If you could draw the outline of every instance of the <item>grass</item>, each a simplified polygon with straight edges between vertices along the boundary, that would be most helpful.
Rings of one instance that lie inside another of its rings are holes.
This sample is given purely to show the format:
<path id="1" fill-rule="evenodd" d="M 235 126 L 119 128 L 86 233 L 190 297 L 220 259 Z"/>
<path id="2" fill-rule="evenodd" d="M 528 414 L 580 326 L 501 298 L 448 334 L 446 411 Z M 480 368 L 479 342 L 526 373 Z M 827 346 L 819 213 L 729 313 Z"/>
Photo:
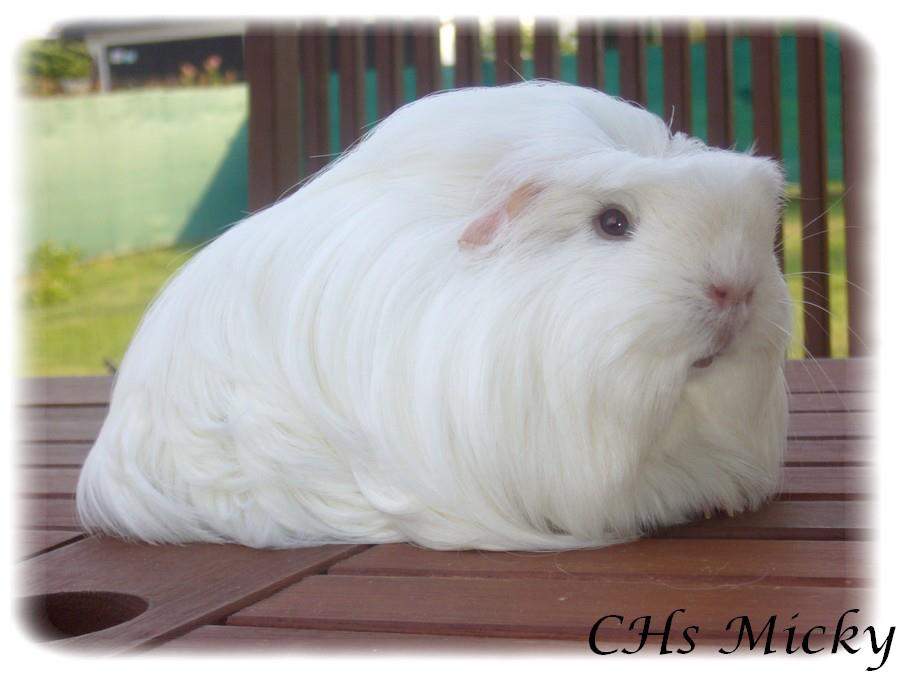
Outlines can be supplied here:
<path id="1" fill-rule="evenodd" d="M 163 284 L 192 253 L 185 249 L 170 248 L 130 255 L 83 262 L 77 266 L 78 291 L 70 298 L 49 307 L 22 307 L 22 357 L 19 361 L 19 374 L 26 376 L 88 375 L 107 373 L 107 361 L 118 365 L 144 311 Z M 834 196 L 828 216 L 829 232 L 832 354 L 838 358 L 845 357 L 848 352 L 846 274 L 844 251 L 844 219 L 839 197 Z M 785 213 L 785 266 L 794 307 L 794 331 L 790 358 L 803 358 L 803 324 L 800 301 L 802 295 L 801 258 L 801 225 L 798 200 L 793 199 Z M 806 228 L 806 235 L 820 230 L 823 222 L 819 221 Z M 35 282 L 33 276 L 22 279 L 23 291 Z"/>
<path id="2" fill-rule="evenodd" d="M 186 249 L 169 248 L 137 254 L 93 260 L 79 264 L 77 272 L 78 292 L 69 299 L 48 307 L 33 307 L 25 305 L 20 313 L 22 338 L 19 365 L 20 376 L 94 375 L 107 372 L 105 360 L 118 365 L 143 313 L 162 285 L 190 255 Z M 22 280 L 23 291 L 27 290 L 34 278 L 29 277 Z"/>

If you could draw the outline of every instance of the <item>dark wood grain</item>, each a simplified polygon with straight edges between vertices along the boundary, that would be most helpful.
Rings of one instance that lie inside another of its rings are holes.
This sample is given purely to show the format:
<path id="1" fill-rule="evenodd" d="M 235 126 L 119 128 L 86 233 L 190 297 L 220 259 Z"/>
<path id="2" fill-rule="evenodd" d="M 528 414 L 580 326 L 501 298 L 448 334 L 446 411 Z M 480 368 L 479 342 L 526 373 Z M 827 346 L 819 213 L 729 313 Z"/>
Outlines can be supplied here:
<path id="1" fill-rule="evenodd" d="M 248 131 L 248 206 L 251 211 L 255 211 L 272 203 L 276 198 L 275 155 L 275 135 L 273 110 L 276 95 L 273 76 L 275 41 L 272 28 L 260 27 L 248 29 L 244 39 L 244 53 L 243 57 L 245 74 L 248 85 L 249 112 Z"/>
<path id="2" fill-rule="evenodd" d="M 442 88 L 441 69 L 439 46 L 439 24 L 432 20 L 418 20 L 415 24 L 413 31 L 416 77 L 416 97 L 423 97 Z"/>
<path id="3" fill-rule="evenodd" d="M 383 653 L 417 655 L 423 653 L 455 654 L 460 653 L 497 654 L 550 653 L 585 654 L 589 653 L 585 642 L 488 638 L 349 631 L 306 630 L 249 626 L 211 625 L 202 627 L 156 648 L 153 653 L 191 652 L 251 652 L 338 655 L 377 654 Z"/>
<path id="4" fill-rule="evenodd" d="M 785 375 L 790 391 L 796 393 L 816 393 L 870 391 L 875 391 L 875 362 L 871 359 L 859 358 L 861 359 L 838 359 L 792 360 L 785 362 Z"/>
<path id="5" fill-rule="evenodd" d="M 875 410 L 875 398 L 873 393 L 865 392 L 819 393 L 807 392 L 805 393 L 792 393 L 789 397 L 789 407 L 792 412 L 854 412 Z"/>
<path id="6" fill-rule="evenodd" d="M 871 467 L 863 466 L 788 466 L 783 469 L 783 486 L 778 499 L 785 500 L 854 500 L 871 498 L 873 494 L 874 473 Z"/>
<path id="7" fill-rule="evenodd" d="M 49 467 L 77 467 L 82 465 L 92 445 L 91 442 L 30 442 L 18 444 L 16 459 L 18 465 L 32 467 L 38 466 Z"/>
<path id="8" fill-rule="evenodd" d="M 405 33 L 403 25 L 397 21 L 386 19 L 380 19 L 375 22 L 374 33 L 375 68 L 376 72 L 376 90 L 379 118 L 384 118 L 403 105 L 404 99 L 403 73 L 404 63 L 404 43 Z"/>
<path id="9" fill-rule="evenodd" d="M 789 441 L 785 454 L 785 464 L 792 465 L 827 465 L 842 464 L 857 465 L 869 463 L 875 458 L 874 441 L 869 440 L 851 439 L 829 440 L 813 439 L 811 440 L 795 440 Z"/>
<path id="10" fill-rule="evenodd" d="M 267 206 L 281 197 L 297 182 L 300 175 L 300 140 L 299 111 L 298 44 L 296 30 L 286 26 L 254 26 L 249 28 L 244 40 L 244 68 L 249 87 L 248 158 L 248 205 L 251 212 Z"/>
<path id="11" fill-rule="evenodd" d="M 778 33 L 774 26 L 758 26 L 749 31 L 751 50 L 751 79 L 754 142 L 759 155 L 778 159 L 782 158 L 780 67 L 780 50 Z M 775 248 L 782 269 L 784 270 L 783 223 L 779 221 L 776 234 Z"/>
<path id="12" fill-rule="evenodd" d="M 646 67 L 644 49 L 644 38 L 641 30 L 638 26 L 630 24 L 622 24 L 617 26 L 615 30 L 617 47 L 619 54 L 619 96 L 624 99 L 638 104 L 642 106 L 646 105 Z"/>
<path id="13" fill-rule="evenodd" d="M 852 438 L 869 437 L 874 434 L 874 414 L 866 412 L 807 412 L 792 414 L 789 419 L 788 437 L 794 439 L 829 438 Z"/>
<path id="14" fill-rule="evenodd" d="M 774 26 L 759 26 L 748 31 L 751 49 L 751 80 L 754 140 L 759 154 L 763 156 L 778 158 L 782 157 L 780 70 L 780 52 L 778 35 Z"/>
<path id="15" fill-rule="evenodd" d="M 17 538 L 19 546 L 18 557 L 21 560 L 35 557 L 79 540 L 84 537 L 81 533 L 68 530 L 27 530 L 19 533 Z"/>
<path id="16" fill-rule="evenodd" d="M 676 587 L 651 581 L 597 580 L 588 581 L 568 580 L 499 579 L 341 576 L 323 575 L 307 579 L 229 617 L 227 624 L 333 630 L 367 630 L 427 634 L 584 640 L 598 618 L 610 613 L 626 612 L 630 617 L 651 615 L 651 627 L 658 631 L 673 608 L 684 608 L 689 621 L 700 625 L 702 639 L 734 642 L 724 627 L 738 613 L 762 625 L 774 613 L 784 621 L 796 613 L 801 631 L 817 624 L 833 627 L 836 617 L 848 608 L 864 605 L 865 594 L 856 589 L 825 587 L 783 587 L 755 584 L 731 585 L 715 588 Z M 613 622 L 603 626 L 605 634 L 620 635 L 622 629 Z"/>
<path id="17" fill-rule="evenodd" d="M 19 498 L 17 502 L 18 508 L 17 523 L 21 528 L 28 529 L 82 531 L 76 515 L 75 502 L 71 497 L 55 498 L 41 497 L 31 498 Z"/>
<path id="18" fill-rule="evenodd" d="M 21 405 L 104 405 L 109 402 L 114 379 L 110 376 L 83 376 L 81 377 L 46 377 L 24 378 L 19 381 L 16 393 L 16 401 Z"/>
<path id="19" fill-rule="evenodd" d="M 200 625 L 214 622 L 308 575 L 322 570 L 334 562 L 363 549 L 357 546 L 333 546 L 277 551 L 256 550 L 233 545 L 195 544 L 184 546 L 157 546 L 127 543 L 111 539 L 91 537 L 55 550 L 20 564 L 21 596 L 76 591 L 103 591 L 135 595 L 148 601 L 150 606 L 144 613 L 130 621 L 99 632 L 63 640 L 59 644 L 94 648 L 106 651 L 120 651 L 154 643 L 180 635 Z"/>
<path id="20" fill-rule="evenodd" d="M 801 193 L 803 294 L 804 308 L 804 344 L 810 356 L 817 357 L 829 356 L 831 352 L 830 325 L 829 256 L 826 141 L 825 134 L 825 99 L 823 43 L 819 29 L 805 26 L 797 29 L 797 76 L 799 139 L 799 158 Z"/>
<path id="21" fill-rule="evenodd" d="M 576 58 L 578 85 L 602 90 L 605 83 L 604 48 L 601 25 L 597 21 L 590 19 L 578 19 L 576 30 L 577 51 Z"/>
<path id="22" fill-rule="evenodd" d="M 477 19 L 471 18 L 455 19 L 455 51 L 454 84 L 456 88 L 475 86 L 482 84 L 482 57 L 480 27 Z"/>
<path id="23" fill-rule="evenodd" d="M 521 27 L 518 21 L 512 20 L 498 20 L 495 24 L 494 30 L 495 44 L 495 80 L 498 85 L 518 82 L 522 80 L 521 33 Z"/>
<path id="24" fill-rule="evenodd" d="M 24 468 L 19 471 L 18 495 L 26 497 L 58 498 L 65 497 L 74 497 L 80 468 Z"/>
<path id="25" fill-rule="evenodd" d="M 50 406 L 44 407 L 32 406 L 20 408 L 18 412 L 18 430 L 19 440 L 33 442 L 70 442 L 91 443 L 97 436 L 107 413 L 107 405 L 91 405 L 89 406 Z"/>
<path id="26" fill-rule="evenodd" d="M 730 37 L 725 27 L 720 25 L 707 26 L 705 42 L 706 62 L 707 126 L 707 144 L 723 148 L 730 148 L 734 142 L 731 96 L 732 77 L 731 48 Z"/>
<path id="27" fill-rule="evenodd" d="M 302 131 L 303 176 L 311 176 L 327 165 L 330 160 L 330 128 L 328 108 L 328 85 L 331 69 L 329 43 L 329 28 L 321 21 L 305 21 L 301 26 L 299 32 L 299 42 L 300 46 L 299 59 L 302 94 Z"/>
<path id="28" fill-rule="evenodd" d="M 692 523 L 659 531 L 653 536 L 671 538 L 748 539 L 787 540 L 847 540 L 851 541 L 868 540 L 872 538 L 870 503 L 863 501 L 776 501 L 766 505 L 756 511 L 740 514 L 733 517 L 719 516 L 708 520 L 702 519 Z"/>
<path id="29" fill-rule="evenodd" d="M 547 79 L 560 79 L 559 22 L 554 19 L 541 18 L 535 21 L 534 30 L 534 49 L 533 56 L 535 77 Z"/>
<path id="30" fill-rule="evenodd" d="M 364 52 L 364 29 L 361 23 L 353 21 L 344 21 L 339 23 L 337 31 L 338 49 L 338 71 L 340 111 L 339 122 L 341 148 L 345 149 L 354 144 L 361 134 L 365 123 L 365 75 Z"/>
<path id="31" fill-rule="evenodd" d="M 671 130 L 691 133 L 691 84 L 690 43 L 686 26 L 678 24 L 668 24 L 663 28 L 662 43 L 664 64 L 663 91 L 664 104 L 663 117 L 670 123 Z"/>
<path id="32" fill-rule="evenodd" d="M 870 195 L 870 168 L 874 160 L 871 134 L 869 129 L 872 112 L 871 65 L 866 48 L 859 40 L 845 32 L 841 34 L 842 140 L 843 144 L 845 241 L 848 303 L 848 329 L 849 352 L 852 357 L 875 353 L 875 333 L 871 308 L 874 307 L 873 263 L 875 256 L 875 238 L 872 226 Z"/>
<path id="33" fill-rule="evenodd" d="M 369 576 L 449 576 L 453 577 L 559 579 L 603 581 L 613 579 L 633 580 L 642 579 L 654 582 L 704 587 L 753 582 L 777 585 L 859 586 L 872 584 L 871 546 L 863 542 L 731 540 L 718 542 L 713 546 L 702 540 L 645 539 L 639 541 L 600 549 L 542 553 L 468 551 L 435 551 L 404 544 L 380 545 L 340 562 L 329 569 L 330 575 L 347 574 Z"/>

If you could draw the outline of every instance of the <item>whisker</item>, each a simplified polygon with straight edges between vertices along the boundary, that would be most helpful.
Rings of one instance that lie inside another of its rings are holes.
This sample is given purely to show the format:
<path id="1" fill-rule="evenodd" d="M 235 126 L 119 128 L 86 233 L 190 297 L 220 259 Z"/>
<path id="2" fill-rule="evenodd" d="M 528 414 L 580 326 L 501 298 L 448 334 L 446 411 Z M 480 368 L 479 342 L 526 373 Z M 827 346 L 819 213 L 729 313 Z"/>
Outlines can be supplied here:
<path id="1" fill-rule="evenodd" d="M 838 277 L 836 273 L 817 271 L 804 271 L 806 272 L 787 273 L 783 273 L 783 277 L 802 277 L 808 274 L 824 275 L 829 277 L 833 276 Z M 850 286 L 857 289 L 861 292 L 871 296 L 871 293 L 865 288 L 845 278 L 844 282 Z"/>
<path id="2" fill-rule="evenodd" d="M 837 396 L 842 405 L 846 408 L 846 403 L 843 399 L 840 392 L 835 384 L 827 374 L 827 373 L 819 362 L 809 351 L 803 344 L 800 344 L 806 358 L 799 360 L 811 381 L 815 382 L 806 361 L 813 361 L 819 369 L 822 374 L 831 386 L 832 390 Z M 790 337 L 790 333 L 766 317 L 763 317 L 766 321 L 780 330 Z M 816 392 L 819 396 L 823 396 L 825 392 L 816 384 Z"/>

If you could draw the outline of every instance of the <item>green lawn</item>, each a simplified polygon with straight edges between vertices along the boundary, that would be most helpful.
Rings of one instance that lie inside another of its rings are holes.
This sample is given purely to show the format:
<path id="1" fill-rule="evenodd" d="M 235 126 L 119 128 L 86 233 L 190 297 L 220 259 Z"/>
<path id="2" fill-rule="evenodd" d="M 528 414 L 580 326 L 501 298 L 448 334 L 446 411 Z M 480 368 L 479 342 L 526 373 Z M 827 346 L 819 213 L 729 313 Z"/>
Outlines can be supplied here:
<path id="1" fill-rule="evenodd" d="M 78 291 L 69 299 L 48 307 L 29 307 L 26 303 L 20 315 L 21 343 L 20 374 L 32 376 L 100 374 L 106 372 L 104 360 L 119 363 L 142 314 L 164 282 L 191 255 L 188 250 L 172 248 L 112 258 L 99 259 L 80 264 L 77 269 Z M 34 280 L 25 278 L 22 285 L 25 289 Z"/>
<path id="2" fill-rule="evenodd" d="M 76 270 L 78 290 L 71 298 L 49 307 L 31 307 L 23 302 L 22 321 L 22 357 L 19 361 L 19 374 L 33 376 L 98 374 L 106 372 L 105 360 L 118 364 L 144 311 L 166 279 L 192 254 L 187 249 L 164 249 L 143 253 L 80 263 Z M 829 213 L 832 351 L 835 357 L 845 357 L 847 353 L 847 313 L 843 210 L 839 203 Z M 790 357 L 802 358 L 802 319 L 799 302 L 802 286 L 800 258 L 800 229 L 799 206 L 795 199 L 787 210 L 785 220 L 786 271 L 792 296 L 795 302 L 795 327 Z M 34 282 L 31 277 L 21 280 L 24 289 Z M 814 224 L 807 232 L 817 231 Z"/>

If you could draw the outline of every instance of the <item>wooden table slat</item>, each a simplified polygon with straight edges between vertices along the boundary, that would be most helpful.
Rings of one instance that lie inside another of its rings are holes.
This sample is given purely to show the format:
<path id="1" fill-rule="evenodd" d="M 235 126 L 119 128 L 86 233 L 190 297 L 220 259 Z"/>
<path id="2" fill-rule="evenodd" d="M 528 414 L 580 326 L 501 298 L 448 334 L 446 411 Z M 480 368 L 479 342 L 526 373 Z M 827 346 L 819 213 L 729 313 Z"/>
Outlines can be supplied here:
<path id="1" fill-rule="evenodd" d="M 667 538 L 718 539 L 818 540 L 868 540 L 873 538 L 873 532 L 870 528 L 870 502 L 860 501 L 836 501 L 778 501 L 770 503 L 753 512 L 739 514 L 732 517 L 720 516 L 658 531 L 654 536 Z"/>
<path id="2" fill-rule="evenodd" d="M 29 529 L 69 530 L 80 531 L 81 527 L 76 515 L 75 502 L 70 496 L 65 498 L 19 498 L 19 527 Z"/>
<path id="3" fill-rule="evenodd" d="M 723 585 L 713 588 L 698 588 L 692 585 L 676 586 L 646 581 L 601 581 L 506 579 L 322 575 L 310 577 L 230 616 L 226 623 L 233 625 L 401 632 L 429 634 L 585 640 L 593 624 L 605 614 L 624 613 L 631 617 L 651 615 L 651 629 L 659 630 L 675 607 L 687 609 L 681 620 L 699 625 L 702 638 L 734 641 L 734 637 L 726 638 L 725 628 L 731 617 L 746 614 L 754 625 L 763 625 L 774 613 L 778 618 L 778 630 L 795 614 L 799 633 L 817 624 L 833 627 L 835 618 L 849 607 L 863 607 L 866 593 L 858 588 L 765 586 L 754 584 Z M 628 629 L 609 622 L 604 627 L 614 634 Z"/>
<path id="4" fill-rule="evenodd" d="M 183 634 L 198 626 L 218 621 L 242 607 L 257 601 L 309 574 L 316 574 L 342 558 L 364 550 L 363 546 L 332 546 L 287 550 L 257 550 L 235 545 L 198 544 L 182 546 L 159 546 L 123 542 L 113 539 L 90 537 L 19 564 L 22 582 L 18 592 L 24 596 L 76 591 L 123 593 L 142 598 L 150 604 L 143 613 L 129 621 L 98 632 L 65 639 L 56 644 L 97 648 L 106 651 L 120 651 L 140 647 Z"/>
<path id="5" fill-rule="evenodd" d="M 874 414 L 866 412 L 808 412 L 792 414 L 789 419 L 788 432 L 788 437 L 796 439 L 807 438 L 856 438 L 872 436 L 874 428 Z"/>
<path id="6" fill-rule="evenodd" d="M 872 572 L 868 565 L 872 548 L 868 543 L 837 541 L 784 541 L 750 540 L 719 541 L 713 547 L 703 540 L 645 539 L 608 548 L 542 553 L 465 551 L 436 551 L 404 544 L 380 545 L 338 563 L 329 569 L 329 574 L 348 574 L 368 576 L 439 576 L 493 578 L 569 579 L 574 580 L 643 579 L 662 583 L 718 586 L 724 583 L 758 582 L 768 584 L 791 585 L 853 586 L 871 584 Z"/>
<path id="7" fill-rule="evenodd" d="M 67 530 L 29 530 L 18 533 L 19 559 L 31 558 L 55 549 L 83 538 L 83 534 Z"/>
<path id="8" fill-rule="evenodd" d="M 789 398 L 789 405 L 791 412 L 855 412 L 872 411 L 875 407 L 875 398 L 872 392 L 849 392 L 827 393 L 803 392 L 801 393 L 790 393 Z"/>
<path id="9" fill-rule="evenodd" d="M 869 391 L 875 391 L 875 362 L 870 358 L 790 360 L 785 363 L 785 374 L 789 388 L 794 393 L 819 393 Z"/>
<path id="10" fill-rule="evenodd" d="M 805 440 L 789 440 L 783 461 L 788 465 L 831 465 L 852 464 L 856 465 L 870 463 L 874 456 L 874 445 L 872 440 L 848 439 L 826 440 L 819 439 Z"/>
<path id="11" fill-rule="evenodd" d="M 861 466 L 806 466 L 800 467 L 788 466 L 783 468 L 783 483 L 779 500 L 823 500 L 834 499 L 847 500 L 866 499 L 872 497 L 874 475 L 871 467 Z"/>
<path id="12" fill-rule="evenodd" d="M 425 652 L 497 652 L 518 654 L 532 652 L 543 654 L 560 652 L 590 654 L 586 642 L 580 643 L 555 640 L 532 640 L 501 638 L 444 636 L 376 632 L 307 630 L 249 626 L 207 625 L 155 648 L 154 653 L 191 652 L 203 651 L 232 652 L 262 651 L 270 653 L 286 650 L 307 655 L 311 653 L 342 654 L 398 652 L 414 654 Z"/>
<path id="13" fill-rule="evenodd" d="M 19 471 L 20 479 L 18 495 L 25 497 L 35 497 L 70 498 L 74 497 L 80 468 L 24 468 Z"/>
<path id="14" fill-rule="evenodd" d="M 19 443 L 17 450 L 17 462 L 20 466 L 39 467 L 80 467 L 83 463 L 92 446 L 92 442 L 80 441 L 78 442 L 35 442 Z"/>
<path id="15" fill-rule="evenodd" d="M 24 378 L 20 380 L 17 395 L 18 402 L 22 405 L 106 405 L 109 401 L 113 383 L 113 378 L 109 376 L 87 376 L 78 377 Z"/>
<path id="16" fill-rule="evenodd" d="M 108 409 L 107 405 L 86 405 L 84 406 L 32 406 L 20 408 L 18 418 L 19 425 L 18 434 L 20 440 L 32 442 L 70 442 L 91 443 L 98 435 Z"/>

